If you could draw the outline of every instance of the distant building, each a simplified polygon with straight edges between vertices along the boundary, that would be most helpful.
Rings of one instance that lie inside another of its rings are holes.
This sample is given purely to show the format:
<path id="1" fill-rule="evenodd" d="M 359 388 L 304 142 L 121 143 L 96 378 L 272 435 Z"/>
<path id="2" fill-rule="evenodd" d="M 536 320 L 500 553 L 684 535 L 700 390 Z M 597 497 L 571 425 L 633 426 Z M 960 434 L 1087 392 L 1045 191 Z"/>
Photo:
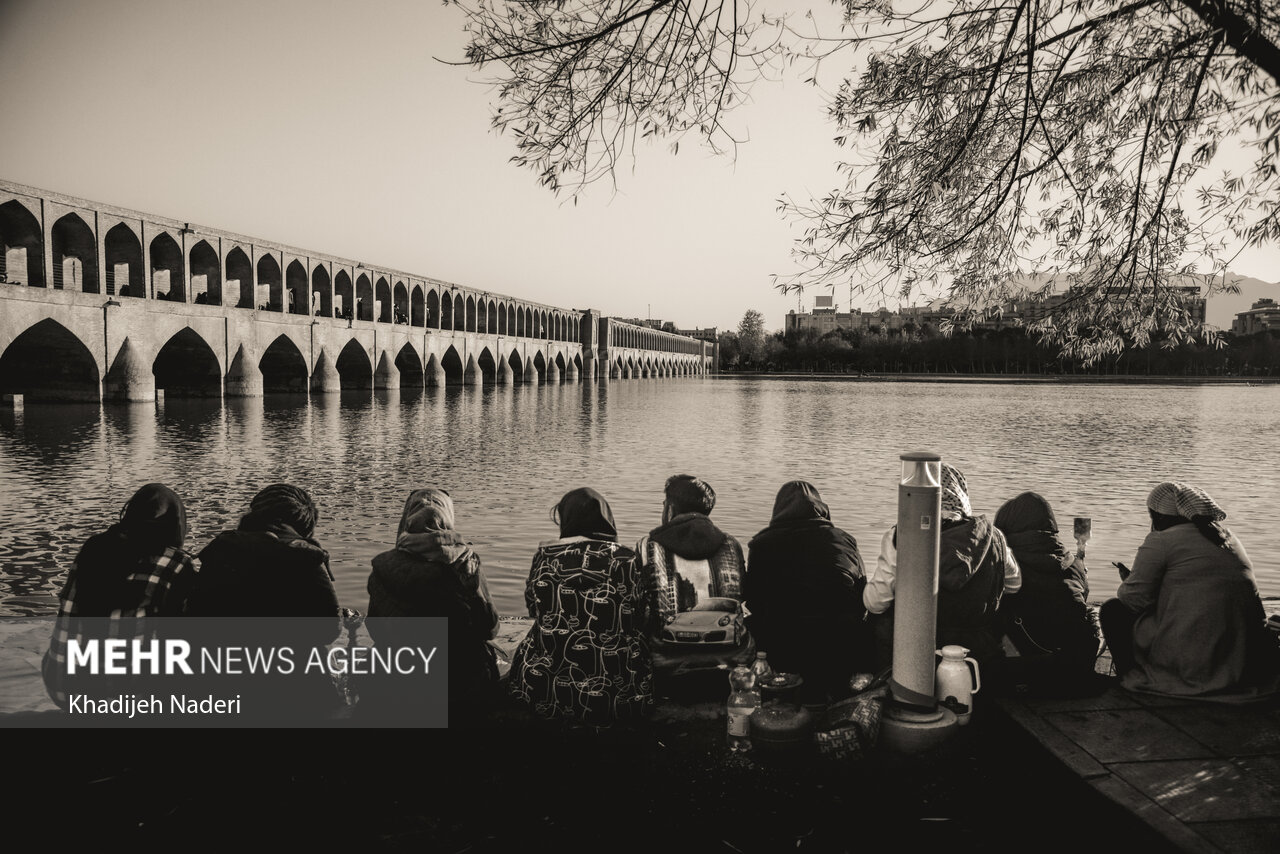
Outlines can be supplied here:
<path id="1" fill-rule="evenodd" d="M 677 334 L 714 344 L 718 342 L 718 327 L 708 327 L 706 328 L 682 329 L 674 330 Z"/>
<path id="2" fill-rule="evenodd" d="M 1232 323 L 1231 332 L 1242 335 L 1250 335 L 1262 331 L 1280 331 L 1280 306 L 1274 299 L 1264 298 L 1253 303 L 1250 310 L 1238 313 Z"/>

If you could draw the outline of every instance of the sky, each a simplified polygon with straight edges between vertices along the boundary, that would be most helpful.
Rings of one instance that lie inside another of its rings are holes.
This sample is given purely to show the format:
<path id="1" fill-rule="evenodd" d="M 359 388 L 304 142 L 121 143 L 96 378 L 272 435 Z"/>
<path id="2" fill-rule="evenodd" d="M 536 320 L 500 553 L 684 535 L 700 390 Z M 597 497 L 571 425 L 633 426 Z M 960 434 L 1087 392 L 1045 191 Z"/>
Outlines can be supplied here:
<path id="1" fill-rule="evenodd" d="M 640 149 L 612 186 L 597 184 L 573 203 L 539 186 L 535 174 L 508 162 L 516 145 L 489 127 L 496 92 L 478 71 L 440 61 L 463 58 L 462 14 L 436 0 L 381 0 L 365 3 L 330 0 L 0 0 L 0 178 L 49 190 L 561 307 L 598 309 L 609 316 L 669 319 L 679 326 L 735 328 L 748 308 L 762 312 L 768 329 L 781 329 L 784 314 L 802 303 L 773 289 L 771 275 L 793 271 L 790 249 L 800 229 L 777 213 L 777 198 L 819 195 L 838 185 L 834 164 L 841 158 L 820 92 L 794 76 L 761 83 L 727 121 L 744 142 L 732 158 L 715 155 L 688 139 L 673 156 L 666 142 Z M 1238 274 L 1276 281 L 1280 248 L 1244 252 L 1232 267 Z M 847 306 L 848 291 L 836 289 L 836 303 Z M 802 296 L 806 309 L 817 294 L 812 289 Z"/>

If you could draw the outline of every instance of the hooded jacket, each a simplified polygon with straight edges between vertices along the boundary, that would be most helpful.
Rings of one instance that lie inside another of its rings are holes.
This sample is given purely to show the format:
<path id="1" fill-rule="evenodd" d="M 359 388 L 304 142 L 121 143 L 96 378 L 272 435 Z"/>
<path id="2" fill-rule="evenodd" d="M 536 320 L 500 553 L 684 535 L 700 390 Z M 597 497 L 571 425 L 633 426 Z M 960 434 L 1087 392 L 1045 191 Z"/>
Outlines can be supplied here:
<path id="1" fill-rule="evenodd" d="M 816 687 L 837 688 L 870 649 L 860 649 L 864 609 L 861 592 L 865 583 L 863 563 L 854 538 L 832 524 L 828 507 L 811 484 L 795 480 L 783 486 L 777 496 L 770 524 L 749 542 L 748 569 L 743 581 L 743 595 L 750 613 L 748 625 L 760 650 L 767 652 L 775 669 L 800 673 Z"/>
<path id="2" fill-rule="evenodd" d="M 677 611 L 688 610 L 708 594 L 706 590 L 695 590 L 689 581 L 677 573 L 677 557 L 689 561 L 707 561 L 710 574 L 710 596 L 742 599 L 741 587 L 745 561 L 741 545 L 736 539 L 717 528 L 705 514 L 690 512 L 677 515 L 667 522 L 655 528 L 637 544 L 636 550 L 644 563 L 655 575 L 662 594 L 660 604 L 663 619 L 669 621 Z"/>
<path id="3" fill-rule="evenodd" d="M 939 646 L 957 644 L 966 647 L 978 661 L 1001 655 L 1002 628 L 997 615 L 1004 589 L 1006 574 L 1018 575 L 1009 565 L 1018 566 L 1002 535 L 983 515 L 944 523 L 940 535 L 939 587 L 937 618 L 937 642 Z"/>

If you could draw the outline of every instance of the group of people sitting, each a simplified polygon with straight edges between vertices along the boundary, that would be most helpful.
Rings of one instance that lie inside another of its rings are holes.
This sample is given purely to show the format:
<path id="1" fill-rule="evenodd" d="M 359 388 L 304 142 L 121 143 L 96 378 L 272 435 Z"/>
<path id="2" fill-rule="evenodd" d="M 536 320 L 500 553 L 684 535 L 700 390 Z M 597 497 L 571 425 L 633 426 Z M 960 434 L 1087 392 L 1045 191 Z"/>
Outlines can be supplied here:
<path id="1" fill-rule="evenodd" d="M 449 725 L 480 721 L 493 705 L 510 700 L 538 717 L 602 726 L 643 717 L 654 703 L 657 651 L 676 639 L 666 629 L 692 610 L 720 611 L 719 627 L 744 622 L 752 648 L 766 651 L 775 670 L 801 675 L 806 701 L 825 702 L 848 696 L 851 675 L 891 668 L 897 553 L 896 530 L 885 531 L 874 567 L 866 567 L 854 538 L 833 524 L 830 510 L 812 483 L 791 480 L 778 491 L 769 524 L 744 547 L 710 520 L 717 496 L 707 481 L 681 473 L 666 480 L 661 523 L 632 548 L 620 543 L 611 507 L 601 494 L 585 486 L 566 493 L 551 511 L 560 536 L 539 544 L 524 591 L 531 627 L 512 655 L 509 675 L 500 680 L 494 639 L 499 624 L 478 555 L 457 530 L 453 502 L 445 489 L 414 489 L 406 501 L 393 547 L 374 557 L 368 583 L 370 633 L 388 617 L 448 617 Z M 1221 524 L 1226 515 L 1201 489 L 1175 482 L 1161 483 L 1147 498 L 1153 527 L 1114 598 L 1101 607 L 1101 623 L 1091 606 L 1084 550 L 1064 546 L 1050 503 L 1032 491 L 1005 502 L 991 521 L 972 510 L 964 474 L 943 463 L 936 645 L 961 644 L 998 681 L 1073 694 L 1099 690 L 1094 663 L 1105 638 L 1123 686 L 1131 690 L 1223 701 L 1250 701 L 1280 692 L 1280 647 L 1269 631 L 1248 558 L 1238 540 Z M 305 489 L 278 483 L 258 492 L 235 530 L 220 533 L 195 556 L 185 551 L 186 519 L 182 499 L 162 484 L 147 484 L 123 507 L 118 523 L 83 544 L 60 595 L 60 616 L 126 618 L 170 615 L 322 618 L 316 644 L 336 641 L 344 627 L 327 553 L 313 537 L 318 511 Z M 56 702 L 67 701 L 58 679 L 66 651 L 66 632 L 58 630 L 46 656 L 46 683 Z M 1019 655 L 1007 659 L 1006 638 Z M 317 692 L 336 702 L 332 689 Z"/>

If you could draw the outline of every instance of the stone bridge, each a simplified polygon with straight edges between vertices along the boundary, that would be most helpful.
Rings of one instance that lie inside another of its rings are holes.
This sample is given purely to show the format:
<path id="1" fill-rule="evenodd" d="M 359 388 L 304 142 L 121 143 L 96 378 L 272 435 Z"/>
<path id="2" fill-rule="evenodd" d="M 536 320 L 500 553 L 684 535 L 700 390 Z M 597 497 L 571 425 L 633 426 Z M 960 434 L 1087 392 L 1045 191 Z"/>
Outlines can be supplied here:
<path id="1" fill-rule="evenodd" d="M 26 400 L 152 400 L 158 391 L 171 396 L 254 396 L 276 392 L 311 392 L 491 383 L 549 383 L 574 380 L 702 375 L 713 370 L 713 344 L 618 321 L 592 310 L 566 309 L 467 288 L 437 280 L 0 181 L 0 395 L 23 395 Z"/>

